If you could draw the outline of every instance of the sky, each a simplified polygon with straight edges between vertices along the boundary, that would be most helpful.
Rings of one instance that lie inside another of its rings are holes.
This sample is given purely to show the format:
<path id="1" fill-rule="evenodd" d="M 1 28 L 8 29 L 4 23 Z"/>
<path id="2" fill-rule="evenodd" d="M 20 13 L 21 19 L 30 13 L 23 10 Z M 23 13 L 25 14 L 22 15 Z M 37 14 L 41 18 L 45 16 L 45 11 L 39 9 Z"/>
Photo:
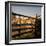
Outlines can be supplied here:
<path id="1" fill-rule="evenodd" d="M 26 6 L 22 5 L 24 6 L 20 5 L 15 5 L 17 6 L 12 6 L 11 8 L 12 12 L 24 15 L 29 16 L 33 16 L 37 14 L 38 16 L 41 15 L 41 7 L 39 6 L 30 6 L 32 5 L 28 6 Z"/>

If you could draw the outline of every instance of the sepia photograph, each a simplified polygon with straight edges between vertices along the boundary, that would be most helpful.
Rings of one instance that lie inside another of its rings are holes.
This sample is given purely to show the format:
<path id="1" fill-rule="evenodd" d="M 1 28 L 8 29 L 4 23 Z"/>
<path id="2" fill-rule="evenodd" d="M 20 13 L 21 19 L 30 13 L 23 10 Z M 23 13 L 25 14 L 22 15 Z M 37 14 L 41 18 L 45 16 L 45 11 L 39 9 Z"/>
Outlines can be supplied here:
<path id="1" fill-rule="evenodd" d="M 11 6 L 12 15 L 11 16 L 11 26 L 12 34 L 11 32 L 12 38 L 12 39 L 16 40 L 17 39 L 30 39 L 33 38 L 31 39 L 37 38 L 41 38 L 41 6 L 35 6 L 31 5 L 33 6 L 28 5 L 30 6 L 21 5 L 23 6 L 19 5 L 20 6 L 16 5 L 15 6 Z"/>

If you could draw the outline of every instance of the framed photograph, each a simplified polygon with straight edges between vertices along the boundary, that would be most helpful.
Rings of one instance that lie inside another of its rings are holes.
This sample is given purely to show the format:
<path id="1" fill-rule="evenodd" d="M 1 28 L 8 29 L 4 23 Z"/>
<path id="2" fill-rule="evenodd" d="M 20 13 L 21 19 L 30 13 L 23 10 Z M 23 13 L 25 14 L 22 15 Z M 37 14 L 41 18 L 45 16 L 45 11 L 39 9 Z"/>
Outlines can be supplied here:
<path id="1" fill-rule="evenodd" d="M 45 4 L 44 3 L 40 3 L 26 2 L 19 2 L 11 1 L 7 1 L 9 2 L 5 2 L 5 44 L 22 44 L 35 43 L 44 43 L 45 41 Z"/>

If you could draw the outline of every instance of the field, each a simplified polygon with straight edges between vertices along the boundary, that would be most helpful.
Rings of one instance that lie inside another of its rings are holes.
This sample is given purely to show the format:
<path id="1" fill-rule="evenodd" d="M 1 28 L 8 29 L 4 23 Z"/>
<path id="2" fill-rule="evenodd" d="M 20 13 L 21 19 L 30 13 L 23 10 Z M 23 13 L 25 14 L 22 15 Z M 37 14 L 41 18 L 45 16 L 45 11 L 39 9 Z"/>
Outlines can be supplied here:
<path id="1" fill-rule="evenodd" d="M 37 38 L 41 38 L 41 20 L 40 16 L 36 16 L 38 15 L 29 17 L 28 16 L 20 15 L 18 13 L 18 17 L 17 14 L 16 15 L 12 15 L 11 17 L 11 21 L 12 33 L 11 32 L 12 38 L 13 40 L 20 39 L 32 39 Z"/>

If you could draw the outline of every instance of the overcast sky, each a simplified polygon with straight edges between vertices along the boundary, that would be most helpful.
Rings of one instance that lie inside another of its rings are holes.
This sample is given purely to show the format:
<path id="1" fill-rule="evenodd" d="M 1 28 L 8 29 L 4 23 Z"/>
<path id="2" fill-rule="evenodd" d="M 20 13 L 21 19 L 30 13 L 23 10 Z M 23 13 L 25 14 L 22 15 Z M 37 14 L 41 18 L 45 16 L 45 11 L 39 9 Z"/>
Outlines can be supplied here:
<path id="1" fill-rule="evenodd" d="M 33 15 L 37 15 L 35 14 L 40 15 L 41 15 L 41 7 L 37 6 L 18 6 L 20 5 L 16 6 L 18 5 L 10 7 L 12 8 L 12 12 L 24 15 L 32 16 Z"/>

